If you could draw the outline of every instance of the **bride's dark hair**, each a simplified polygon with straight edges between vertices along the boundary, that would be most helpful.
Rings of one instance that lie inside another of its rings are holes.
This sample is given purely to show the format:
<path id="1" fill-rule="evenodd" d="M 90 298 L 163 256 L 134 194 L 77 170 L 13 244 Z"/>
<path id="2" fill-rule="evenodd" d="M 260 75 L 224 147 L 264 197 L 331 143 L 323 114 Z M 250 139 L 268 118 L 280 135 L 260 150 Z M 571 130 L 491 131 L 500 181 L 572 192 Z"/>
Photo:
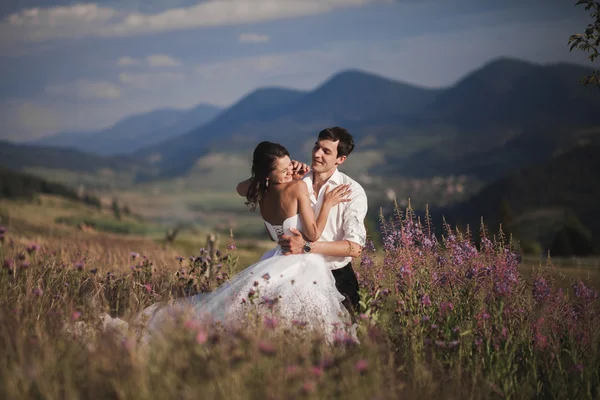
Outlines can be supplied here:
<path id="1" fill-rule="evenodd" d="M 267 141 L 263 141 L 257 145 L 253 153 L 252 176 L 250 180 L 250 185 L 246 197 L 248 201 L 245 204 L 249 206 L 251 211 L 255 210 L 258 203 L 264 195 L 267 189 L 267 177 L 274 169 L 278 159 L 289 155 L 288 149 L 279 144 Z"/>

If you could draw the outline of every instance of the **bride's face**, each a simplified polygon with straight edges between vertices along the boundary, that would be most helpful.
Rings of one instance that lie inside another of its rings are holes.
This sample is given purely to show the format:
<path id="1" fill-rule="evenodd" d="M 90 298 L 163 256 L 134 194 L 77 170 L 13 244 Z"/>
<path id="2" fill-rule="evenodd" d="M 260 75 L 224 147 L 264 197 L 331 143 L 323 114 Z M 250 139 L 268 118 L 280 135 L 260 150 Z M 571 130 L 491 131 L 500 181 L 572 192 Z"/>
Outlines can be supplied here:
<path id="1" fill-rule="evenodd" d="M 292 167 L 290 158 L 286 155 L 285 157 L 279 158 L 276 163 L 274 168 L 271 172 L 268 178 L 270 183 L 278 184 L 279 183 L 284 183 L 292 181 Z"/>

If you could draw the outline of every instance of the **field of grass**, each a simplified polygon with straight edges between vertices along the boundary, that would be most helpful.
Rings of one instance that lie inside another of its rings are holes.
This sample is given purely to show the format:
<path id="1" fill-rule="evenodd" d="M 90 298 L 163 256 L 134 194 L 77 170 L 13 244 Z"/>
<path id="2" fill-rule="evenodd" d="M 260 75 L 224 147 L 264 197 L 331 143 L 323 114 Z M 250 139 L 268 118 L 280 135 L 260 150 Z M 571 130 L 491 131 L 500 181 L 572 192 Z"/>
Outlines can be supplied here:
<path id="1" fill-rule="evenodd" d="M 206 235 L 183 236 L 167 246 L 158 236 L 90 231 L 55 222 L 57 217 L 89 214 L 96 218 L 111 219 L 110 213 L 44 197 L 40 203 L 1 202 L 0 207 L 10 219 L 1 222 L 0 251 L 0 395 L 2 399 L 149 398 L 283 399 L 302 398 L 394 399 L 399 398 L 597 398 L 600 394 L 600 303 L 594 286 L 598 284 L 597 260 L 579 270 L 571 266 L 555 267 L 531 258 L 520 262 L 501 237 L 482 240 L 482 248 L 475 248 L 468 238 L 452 233 L 435 238 L 409 216 L 382 226 L 383 248 L 368 248 L 356 264 L 363 300 L 358 320 L 359 344 L 342 334 L 332 345 L 300 326 L 284 331 L 269 308 L 259 308 L 259 318 L 240 322 L 240 330 L 227 333 L 215 327 L 197 325 L 188 315 L 166 329 L 166 336 L 154 339 L 149 348 L 138 344 L 135 329 L 123 337 L 103 328 L 100 317 L 106 313 L 129 320 L 140 310 L 155 302 L 213 289 L 234 273 L 257 259 L 272 243 L 221 238 L 221 253 L 214 261 L 215 273 L 207 278 L 203 272 L 211 262 L 200 252 Z"/>

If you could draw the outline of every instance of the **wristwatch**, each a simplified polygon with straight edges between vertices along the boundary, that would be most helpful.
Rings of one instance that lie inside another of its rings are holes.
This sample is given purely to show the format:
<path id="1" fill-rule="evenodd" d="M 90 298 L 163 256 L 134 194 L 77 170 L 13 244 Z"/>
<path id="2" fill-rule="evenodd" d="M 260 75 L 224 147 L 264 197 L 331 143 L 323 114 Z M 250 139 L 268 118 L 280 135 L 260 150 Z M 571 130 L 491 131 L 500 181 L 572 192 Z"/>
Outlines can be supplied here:
<path id="1" fill-rule="evenodd" d="M 310 253 L 312 248 L 311 247 L 312 242 L 306 241 L 303 247 L 304 254 L 305 253 Z"/>

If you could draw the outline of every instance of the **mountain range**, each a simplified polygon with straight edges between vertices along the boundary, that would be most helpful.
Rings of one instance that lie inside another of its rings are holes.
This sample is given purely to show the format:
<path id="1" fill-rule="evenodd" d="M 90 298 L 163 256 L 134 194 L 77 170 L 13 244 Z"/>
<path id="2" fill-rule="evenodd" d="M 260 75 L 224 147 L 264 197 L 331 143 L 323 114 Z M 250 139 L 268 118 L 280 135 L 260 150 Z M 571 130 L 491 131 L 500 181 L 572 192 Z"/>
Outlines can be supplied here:
<path id="1" fill-rule="evenodd" d="M 101 155 L 115 155 L 130 154 L 142 148 L 160 143 L 184 134 L 214 118 L 221 110 L 221 108 L 206 104 L 200 104 L 189 110 L 180 110 L 168 108 L 130 116 L 105 129 L 91 132 L 65 132 L 54 134 L 29 143 L 34 145 L 51 147 L 70 148 Z"/>
<path id="2" fill-rule="evenodd" d="M 127 154 L 139 164 L 138 180 L 184 176 L 190 173 L 201 157 L 213 152 L 247 154 L 261 140 L 279 141 L 300 157 L 308 152 L 317 132 L 324 127 L 336 125 L 347 127 L 355 136 L 358 151 L 372 150 L 380 153 L 380 161 L 369 166 L 369 173 L 381 176 L 427 176 L 461 174 L 471 175 L 487 181 L 501 177 L 513 169 L 543 161 L 583 140 L 596 142 L 600 136 L 592 128 L 600 126 L 600 95 L 579 83 L 580 77 L 590 72 L 587 68 L 571 64 L 542 65 L 509 58 L 497 58 L 469 73 L 451 87 L 437 89 L 423 88 L 357 70 L 342 71 L 310 92 L 276 87 L 258 88 L 224 110 L 203 104 L 190 111 L 161 110 L 128 118 L 103 131 L 85 134 L 62 134 L 43 139 L 36 143 L 35 151 L 39 156 L 41 146 L 67 147 L 101 155 Z M 4 161 L 3 165 L 11 167 L 11 163 Z"/>

